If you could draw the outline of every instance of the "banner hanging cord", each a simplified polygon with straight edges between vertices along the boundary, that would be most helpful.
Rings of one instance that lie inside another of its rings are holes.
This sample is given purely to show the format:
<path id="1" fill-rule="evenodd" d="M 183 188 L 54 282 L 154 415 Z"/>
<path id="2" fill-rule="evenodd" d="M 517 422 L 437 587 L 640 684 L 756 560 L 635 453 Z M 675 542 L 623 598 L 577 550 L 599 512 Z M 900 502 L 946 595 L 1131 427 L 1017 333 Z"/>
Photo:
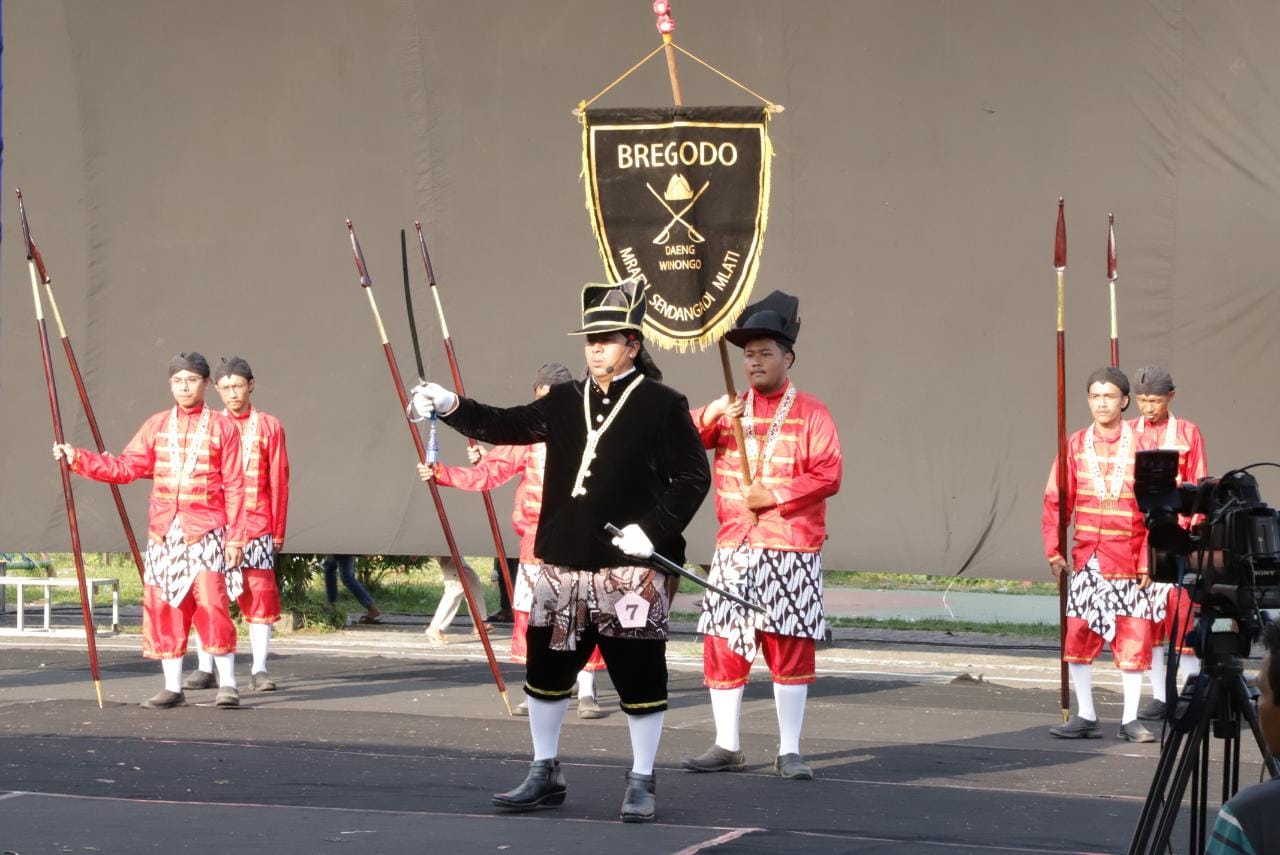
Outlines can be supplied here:
<path id="1" fill-rule="evenodd" d="M 782 112 L 784 107 L 769 100 L 672 41 L 671 45 L 676 49 L 735 86 L 761 101 L 770 112 Z M 573 111 L 580 121 L 585 121 L 585 110 L 592 104 L 620 83 L 665 48 L 665 41 L 590 99 L 579 102 L 577 108 Z"/>

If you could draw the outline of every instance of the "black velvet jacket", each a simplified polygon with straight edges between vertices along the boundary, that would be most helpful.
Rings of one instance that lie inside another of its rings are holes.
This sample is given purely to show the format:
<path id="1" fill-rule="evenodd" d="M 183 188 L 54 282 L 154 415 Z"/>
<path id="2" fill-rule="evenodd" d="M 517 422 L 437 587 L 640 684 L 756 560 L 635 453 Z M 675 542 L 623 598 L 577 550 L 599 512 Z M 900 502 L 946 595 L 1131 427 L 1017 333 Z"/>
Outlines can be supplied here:
<path id="1" fill-rule="evenodd" d="M 535 552 L 545 563 L 588 569 L 627 565 L 637 563 L 614 547 L 603 526 L 609 521 L 620 528 L 636 522 L 661 554 L 682 564 L 685 544 L 682 533 L 708 492 L 711 480 L 706 452 L 691 419 L 686 398 L 676 390 L 646 378 L 631 393 L 619 415 L 601 437 L 584 483 L 586 495 L 570 496 L 587 440 L 583 401 L 583 381 L 553 385 L 548 395 L 529 404 L 508 408 L 491 407 L 466 398 L 443 420 L 461 433 L 490 443 L 516 445 L 546 442 L 547 450 L 542 509 L 535 540 Z M 624 391 L 642 377 L 638 370 L 612 382 L 607 396 L 593 380 L 588 380 L 591 424 L 597 429 L 616 407 Z"/>

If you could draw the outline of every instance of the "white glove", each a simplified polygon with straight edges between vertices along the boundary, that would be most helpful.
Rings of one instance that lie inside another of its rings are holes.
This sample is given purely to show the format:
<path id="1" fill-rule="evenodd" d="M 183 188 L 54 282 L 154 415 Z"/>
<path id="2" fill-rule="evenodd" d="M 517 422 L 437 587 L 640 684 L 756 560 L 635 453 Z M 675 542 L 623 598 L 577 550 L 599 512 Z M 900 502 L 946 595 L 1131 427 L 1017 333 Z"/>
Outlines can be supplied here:
<path id="1" fill-rule="evenodd" d="M 652 542 L 640 527 L 635 524 L 629 524 L 621 529 L 621 535 L 612 539 L 613 545 L 629 556 L 640 559 L 647 559 L 652 556 L 654 549 Z"/>
<path id="2" fill-rule="evenodd" d="M 411 421 L 418 422 L 428 419 L 434 414 L 448 415 L 458 406 L 458 398 L 456 394 L 435 383 L 429 382 L 419 384 L 412 389 L 411 396 L 411 402 L 407 409 L 406 414 Z"/>

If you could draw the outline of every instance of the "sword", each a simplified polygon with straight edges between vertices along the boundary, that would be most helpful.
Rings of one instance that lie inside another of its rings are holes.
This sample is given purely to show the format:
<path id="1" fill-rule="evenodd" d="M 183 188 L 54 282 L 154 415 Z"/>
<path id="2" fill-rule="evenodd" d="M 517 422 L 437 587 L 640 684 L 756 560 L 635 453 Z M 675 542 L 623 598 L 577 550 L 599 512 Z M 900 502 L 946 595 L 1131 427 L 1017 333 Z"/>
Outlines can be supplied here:
<path id="1" fill-rule="evenodd" d="M 767 614 L 765 609 L 705 580 L 665 557 L 655 552 L 647 559 L 654 564 L 659 571 L 671 575 L 677 575 L 690 580 L 704 588 L 714 592 L 748 609 L 763 614 Z M 611 523 L 606 523 L 605 530 L 616 538 L 622 536 L 621 530 Z"/>
<path id="2" fill-rule="evenodd" d="M 685 207 L 677 214 L 661 195 L 646 181 L 646 186 L 652 194 L 673 217 L 670 223 L 653 239 L 653 243 L 663 245 L 670 239 L 670 230 L 678 222 L 682 224 L 687 228 L 690 238 L 698 243 L 705 242 L 705 238 L 691 225 L 682 218 L 692 208 L 702 194 L 709 186 L 709 181 L 706 181 Z"/>

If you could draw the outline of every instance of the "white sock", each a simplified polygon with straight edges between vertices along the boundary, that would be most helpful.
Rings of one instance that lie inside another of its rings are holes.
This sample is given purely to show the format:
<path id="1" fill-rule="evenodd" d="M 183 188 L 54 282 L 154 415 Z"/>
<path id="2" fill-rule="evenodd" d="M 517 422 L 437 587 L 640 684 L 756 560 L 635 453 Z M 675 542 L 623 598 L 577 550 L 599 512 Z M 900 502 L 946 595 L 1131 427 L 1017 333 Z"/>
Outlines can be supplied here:
<path id="1" fill-rule="evenodd" d="M 569 699 L 550 701 L 532 697 L 527 697 L 528 715 L 534 753 L 534 760 L 555 759 L 558 755 L 558 745 L 562 723 L 569 705 Z"/>
<path id="2" fill-rule="evenodd" d="M 1122 724 L 1136 720 L 1142 691 L 1143 672 L 1129 671 L 1121 672 L 1123 688 L 1123 707 Z"/>
<path id="3" fill-rule="evenodd" d="M 237 686 L 234 670 L 234 653 L 215 655 L 213 658 L 217 671 L 218 677 L 219 688 L 227 687 L 236 688 Z"/>
<path id="4" fill-rule="evenodd" d="M 1167 699 L 1165 676 L 1165 651 L 1163 645 L 1153 647 L 1152 654 L 1152 667 L 1147 673 L 1151 686 L 1153 699 L 1164 703 Z"/>
<path id="5" fill-rule="evenodd" d="M 658 712 L 642 715 L 627 715 L 633 754 L 632 773 L 647 775 L 652 774 L 661 735 L 665 712 Z"/>
<path id="6" fill-rule="evenodd" d="M 200 637 L 198 633 L 194 633 L 196 643 L 197 665 L 198 670 L 208 673 L 212 673 L 214 669 L 213 658 L 203 647 Z"/>
<path id="7" fill-rule="evenodd" d="M 265 623 L 249 623 L 249 634 L 252 653 L 252 659 L 251 674 L 265 673 L 270 641 L 272 632 L 272 625 Z"/>
<path id="8" fill-rule="evenodd" d="M 799 754 L 799 742 L 804 716 L 808 684 L 784 684 L 774 683 L 775 703 L 779 728 L 779 755 L 792 754 Z"/>
<path id="9" fill-rule="evenodd" d="M 715 745 L 729 751 L 740 751 L 740 743 L 739 724 L 741 701 L 746 686 L 741 686 L 730 689 L 709 689 L 716 730 Z"/>
<path id="10" fill-rule="evenodd" d="M 1201 669 L 1201 662 L 1198 656 L 1188 653 L 1184 653 L 1180 658 L 1178 671 L 1179 675 L 1179 685 L 1185 684 L 1186 680 L 1192 676 L 1200 673 Z"/>
<path id="11" fill-rule="evenodd" d="M 1068 663 L 1068 670 L 1076 696 L 1078 716 L 1088 720 L 1097 722 L 1097 715 L 1093 701 L 1091 681 L 1092 664 Z"/>
<path id="12" fill-rule="evenodd" d="M 578 673 L 578 698 L 594 697 L 595 693 L 595 673 L 584 669 Z"/>
<path id="13" fill-rule="evenodd" d="M 173 658 L 169 659 L 162 659 L 161 663 L 163 671 L 165 690 L 177 693 L 181 691 L 181 681 L 183 662 L 183 658 Z"/>

